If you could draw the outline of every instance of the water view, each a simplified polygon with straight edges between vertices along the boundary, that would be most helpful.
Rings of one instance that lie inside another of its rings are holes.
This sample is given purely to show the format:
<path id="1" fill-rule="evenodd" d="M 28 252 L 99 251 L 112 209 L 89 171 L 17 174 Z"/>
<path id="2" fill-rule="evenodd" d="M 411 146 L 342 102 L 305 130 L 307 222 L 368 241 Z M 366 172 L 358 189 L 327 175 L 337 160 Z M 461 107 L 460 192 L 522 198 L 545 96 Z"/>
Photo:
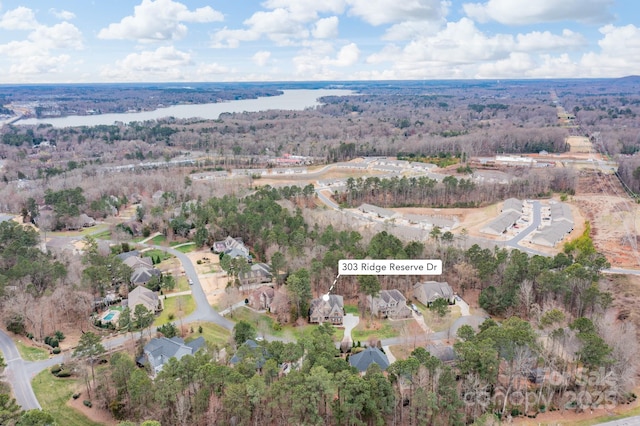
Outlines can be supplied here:
<path id="1" fill-rule="evenodd" d="M 181 105 L 177 105 L 150 111 L 127 113 L 116 113 L 96 115 L 58 117 L 37 119 L 33 118 L 21 120 L 15 123 L 26 125 L 49 124 L 59 128 L 82 126 L 111 125 L 117 122 L 129 123 L 134 122 L 140 122 L 168 117 L 173 117 L 183 119 L 193 118 L 218 119 L 222 113 L 253 112 L 271 110 L 301 110 L 321 105 L 318 99 L 325 96 L 347 96 L 353 94 L 351 90 L 329 89 L 320 89 L 318 90 L 284 90 L 282 95 L 277 96 L 217 103 Z"/>

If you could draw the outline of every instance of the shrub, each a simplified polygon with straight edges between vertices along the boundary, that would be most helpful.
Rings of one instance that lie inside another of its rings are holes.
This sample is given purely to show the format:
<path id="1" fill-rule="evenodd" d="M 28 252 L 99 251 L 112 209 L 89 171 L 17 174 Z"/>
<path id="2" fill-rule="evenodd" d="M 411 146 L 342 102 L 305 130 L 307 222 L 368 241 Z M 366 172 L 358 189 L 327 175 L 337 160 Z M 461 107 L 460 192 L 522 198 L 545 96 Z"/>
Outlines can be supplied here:
<path id="1" fill-rule="evenodd" d="M 64 334 L 60 331 L 55 331 L 54 335 L 56 339 L 60 342 L 62 342 L 65 338 Z"/>
<path id="2" fill-rule="evenodd" d="M 203 330 L 203 327 L 200 325 L 198 328 L 198 333 L 201 334 L 202 334 Z"/>
<path id="3" fill-rule="evenodd" d="M 169 314 L 168 317 L 169 321 L 173 321 L 175 319 L 175 315 L 173 314 Z"/>
<path id="4" fill-rule="evenodd" d="M 92 402 L 88 400 L 83 400 L 83 405 L 85 405 L 87 407 L 91 408 L 92 406 Z"/>
<path id="5" fill-rule="evenodd" d="M 28 332 L 27 331 L 26 336 L 27 338 L 31 340 L 33 340 L 34 336 L 32 333 Z"/>
<path id="6" fill-rule="evenodd" d="M 69 377 L 71 376 L 71 372 L 67 370 L 62 369 L 62 370 L 58 372 L 55 376 L 61 378 Z"/>
<path id="7" fill-rule="evenodd" d="M 79 391 L 78 393 L 74 393 L 72 396 L 72 397 L 74 400 L 79 398 L 81 394 Z"/>
<path id="8" fill-rule="evenodd" d="M 52 352 L 54 353 L 52 354 L 59 354 L 61 353 L 61 349 L 59 347 L 55 347 Z"/>
<path id="9" fill-rule="evenodd" d="M 62 365 L 58 364 L 52 366 L 50 370 L 52 374 L 56 375 L 63 369 Z"/>

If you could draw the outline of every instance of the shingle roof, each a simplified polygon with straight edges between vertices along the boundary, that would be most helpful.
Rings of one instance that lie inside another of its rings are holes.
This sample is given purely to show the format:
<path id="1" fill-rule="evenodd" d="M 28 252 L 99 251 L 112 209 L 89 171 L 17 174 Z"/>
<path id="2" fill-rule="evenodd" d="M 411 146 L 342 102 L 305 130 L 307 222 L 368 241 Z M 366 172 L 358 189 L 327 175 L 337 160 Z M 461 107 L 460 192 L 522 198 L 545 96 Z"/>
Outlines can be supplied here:
<path id="1" fill-rule="evenodd" d="M 502 234 L 520 218 L 521 215 L 522 214 L 512 210 L 510 210 L 500 214 L 496 219 L 495 219 L 480 230 L 484 233 L 497 234 Z"/>
<path id="2" fill-rule="evenodd" d="M 379 349 L 374 347 L 368 347 L 363 351 L 357 354 L 353 355 L 349 357 L 349 361 L 350 365 L 354 367 L 361 372 L 365 372 L 369 366 L 373 363 L 378 364 L 383 371 L 387 369 L 390 364 L 386 354 Z"/>

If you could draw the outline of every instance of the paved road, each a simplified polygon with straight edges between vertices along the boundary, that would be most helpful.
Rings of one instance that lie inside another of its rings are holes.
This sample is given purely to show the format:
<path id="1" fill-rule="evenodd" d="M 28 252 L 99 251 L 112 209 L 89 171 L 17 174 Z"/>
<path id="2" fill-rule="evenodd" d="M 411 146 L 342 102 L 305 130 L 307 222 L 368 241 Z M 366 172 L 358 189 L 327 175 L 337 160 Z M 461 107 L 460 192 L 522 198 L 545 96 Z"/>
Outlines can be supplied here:
<path id="1" fill-rule="evenodd" d="M 7 366 L 5 370 L 5 375 L 8 382 L 12 384 L 14 396 L 17 402 L 24 409 L 39 409 L 41 408 L 31 386 L 30 379 L 30 370 L 27 362 L 22 359 L 15 344 L 9 335 L 0 329 L 0 349 L 4 356 Z"/>
<path id="2" fill-rule="evenodd" d="M 194 266 L 188 256 L 181 252 L 172 248 L 159 246 L 150 246 L 156 249 L 163 250 L 177 257 L 180 261 L 185 271 L 186 276 L 191 279 L 193 284 L 191 285 L 192 295 L 196 302 L 196 310 L 183 320 L 185 323 L 197 321 L 206 321 L 214 323 L 232 331 L 234 326 L 233 322 L 225 318 L 217 312 L 211 307 L 203 290 Z"/>
<path id="3" fill-rule="evenodd" d="M 598 425 L 613 426 L 640 426 L 640 416 L 635 416 L 609 422 L 601 423 Z"/>

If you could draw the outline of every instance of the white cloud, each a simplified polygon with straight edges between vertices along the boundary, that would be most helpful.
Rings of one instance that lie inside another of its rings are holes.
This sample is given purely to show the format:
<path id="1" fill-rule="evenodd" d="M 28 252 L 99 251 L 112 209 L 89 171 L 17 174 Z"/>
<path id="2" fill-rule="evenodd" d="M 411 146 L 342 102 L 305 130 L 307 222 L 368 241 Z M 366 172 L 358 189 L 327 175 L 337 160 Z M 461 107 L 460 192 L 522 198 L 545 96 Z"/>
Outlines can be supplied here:
<path id="1" fill-rule="evenodd" d="M 0 20 L 0 28 L 8 30 L 32 30 L 38 26 L 33 10 L 22 6 L 8 11 L 3 14 Z"/>
<path id="2" fill-rule="evenodd" d="M 98 37 L 104 39 L 131 39 L 145 42 L 150 41 L 174 40 L 183 38 L 187 32 L 187 26 L 182 22 L 194 22 L 201 23 L 221 21 L 224 19 L 222 14 L 208 6 L 191 11 L 183 4 L 172 0 L 142 0 L 141 4 L 134 7 L 134 14 L 124 18 L 118 23 L 113 23 L 99 31 Z"/>
<path id="3" fill-rule="evenodd" d="M 252 61 L 257 65 L 261 67 L 266 66 L 269 61 L 271 57 L 271 52 L 267 51 L 260 51 L 255 53 L 252 57 Z"/>
<path id="4" fill-rule="evenodd" d="M 346 67 L 354 65 L 358 60 L 360 55 L 360 51 L 355 43 L 350 43 L 350 44 L 343 46 L 338 53 L 336 59 L 328 62 L 329 64 L 334 65 L 340 67 Z"/>
<path id="5" fill-rule="evenodd" d="M 519 50 L 530 52 L 535 51 L 545 51 L 547 52 L 560 49 L 583 47 L 587 45 L 587 41 L 581 34 L 565 29 L 561 35 L 555 35 L 548 31 L 540 32 L 536 31 L 525 34 L 518 34 L 516 38 Z"/>
<path id="6" fill-rule="evenodd" d="M 63 54 L 55 56 L 48 55 L 34 56 L 30 56 L 28 61 L 21 61 L 12 65 L 10 68 L 10 73 L 27 82 L 29 82 L 28 78 L 34 75 L 43 74 L 48 74 L 46 75 L 61 73 L 71 56 Z"/>
<path id="7" fill-rule="evenodd" d="M 183 67 L 192 65 L 191 54 L 178 50 L 172 46 L 162 46 L 155 50 L 129 54 L 123 59 L 116 62 L 115 66 L 110 66 L 104 67 L 101 74 L 108 79 L 123 81 L 132 81 L 148 79 L 155 81 L 169 81 L 182 80 L 184 76 L 183 71 Z"/>
<path id="8" fill-rule="evenodd" d="M 312 32 L 313 36 L 318 39 L 334 38 L 338 36 L 338 28 L 339 20 L 337 16 L 331 16 L 333 17 L 324 18 L 317 21 L 314 28 Z"/>
<path id="9" fill-rule="evenodd" d="M 450 2 L 443 0 L 379 0 L 375 1 L 367 0 L 346 0 L 350 7 L 349 14 L 360 18 L 372 25 L 376 26 L 384 24 L 395 23 L 406 21 L 438 21 L 446 15 Z"/>
<path id="10" fill-rule="evenodd" d="M 634 74 L 638 74 L 638 69 L 640 69 L 640 27 L 631 24 L 625 26 L 619 27 L 608 25 L 602 27 L 598 30 L 605 36 L 598 42 L 601 52 L 590 52 L 583 55 L 580 61 L 581 68 L 590 73 L 586 76 L 599 77 L 609 77 L 613 76 L 617 77 Z"/>
<path id="11" fill-rule="evenodd" d="M 291 15 L 293 19 L 299 22 L 309 22 L 317 19 L 319 13 L 332 13 L 341 14 L 344 10 L 345 4 L 345 0 L 326 0 L 322 1 L 314 0 L 268 0 L 262 3 L 265 8 L 272 9 L 283 9 L 288 11 Z"/>
<path id="12" fill-rule="evenodd" d="M 306 48 L 302 50 L 299 54 L 292 59 L 295 69 L 295 74 L 299 77 L 303 79 L 311 78 L 316 79 L 332 79 L 343 78 L 342 74 L 338 72 L 335 68 L 346 68 L 352 66 L 358 62 L 360 55 L 359 47 L 354 43 L 343 45 L 337 53 L 332 44 L 324 41 L 314 41 L 306 43 Z"/>
<path id="13" fill-rule="evenodd" d="M 612 16 L 608 9 L 614 4 L 614 0 L 492 0 L 482 3 L 464 3 L 463 8 L 467 16 L 480 22 L 496 21 L 508 25 L 520 25 L 546 22 L 573 21 L 589 23 L 599 23 L 611 21 Z"/>
<path id="14" fill-rule="evenodd" d="M 298 45 L 303 41 L 308 39 L 312 32 L 316 38 L 330 38 L 337 33 L 337 17 L 333 17 L 320 19 L 318 13 L 342 13 L 345 6 L 345 0 L 327 0 L 322 2 L 315 0 L 267 0 L 261 4 L 268 10 L 257 11 L 244 21 L 245 29 L 231 29 L 225 28 L 215 33 L 212 37 L 212 48 L 237 48 L 242 41 L 254 41 L 265 37 L 274 42 L 279 46 Z M 312 23 L 316 24 L 310 27 Z"/>
<path id="15" fill-rule="evenodd" d="M 44 26 L 40 26 L 27 37 L 39 46 L 45 46 L 52 49 L 72 49 L 79 50 L 83 48 L 82 35 L 78 28 L 67 22 L 63 22 L 50 27 Z"/>
<path id="16" fill-rule="evenodd" d="M 225 66 L 221 65 L 217 63 L 211 63 L 207 64 L 202 64 L 197 68 L 196 73 L 194 79 L 198 81 L 211 81 L 215 79 L 217 80 L 222 75 L 226 75 L 235 74 L 235 71 Z"/>
<path id="17" fill-rule="evenodd" d="M 66 10 L 59 10 L 52 8 L 48 11 L 57 18 L 66 21 L 74 19 L 76 16 L 74 13 Z"/>

